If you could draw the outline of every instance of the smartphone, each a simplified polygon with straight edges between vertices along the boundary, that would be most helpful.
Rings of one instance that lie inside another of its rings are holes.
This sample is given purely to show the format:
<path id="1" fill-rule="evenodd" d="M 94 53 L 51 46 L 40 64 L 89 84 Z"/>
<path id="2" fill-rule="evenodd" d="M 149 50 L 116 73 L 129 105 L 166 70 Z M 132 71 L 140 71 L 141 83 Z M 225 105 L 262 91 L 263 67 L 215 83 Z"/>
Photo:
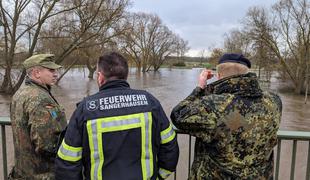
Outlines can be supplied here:
<path id="1" fill-rule="evenodd" d="M 205 83 L 210 84 L 218 80 L 217 76 L 210 71 L 208 71 L 207 78 L 207 82 Z"/>

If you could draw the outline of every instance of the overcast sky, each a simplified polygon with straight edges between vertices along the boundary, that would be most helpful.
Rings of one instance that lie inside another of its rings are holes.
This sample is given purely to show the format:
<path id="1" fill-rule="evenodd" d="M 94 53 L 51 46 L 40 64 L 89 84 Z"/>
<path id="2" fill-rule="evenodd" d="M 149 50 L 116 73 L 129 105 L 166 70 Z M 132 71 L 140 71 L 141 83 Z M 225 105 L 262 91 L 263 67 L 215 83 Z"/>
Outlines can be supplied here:
<path id="1" fill-rule="evenodd" d="M 240 22 L 247 12 L 248 8 L 256 5 L 263 6 L 268 8 L 278 1 L 276 0 L 132 0 L 133 4 L 129 11 L 138 12 L 156 13 L 162 20 L 169 28 L 173 31 L 189 42 L 191 49 L 187 55 L 194 56 L 200 56 L 199 53 L 202 49 L 208 50 L 209 47 L 221 47 L 223 43 L 223 35 L 231 30 L 240 26 Z"/>

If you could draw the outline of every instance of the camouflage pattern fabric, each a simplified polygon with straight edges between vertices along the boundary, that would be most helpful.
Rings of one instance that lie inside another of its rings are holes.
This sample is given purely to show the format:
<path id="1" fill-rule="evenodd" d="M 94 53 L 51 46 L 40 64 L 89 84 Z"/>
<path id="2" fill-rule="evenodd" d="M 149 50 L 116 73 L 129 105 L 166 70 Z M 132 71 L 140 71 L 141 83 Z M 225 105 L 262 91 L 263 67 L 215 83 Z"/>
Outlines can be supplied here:
<path id="1" fill-rule="evenodd" d="M 56 145 L 58 140 L 58 136 L 66 126 L 66 120 L 64 110 L 57 102 L 50 92 L 50 87 L 43 86 L 36 83 L 27 78 L 24 86 L 19 89 L 12 98 L 11 107 L 11 120 L 13 133 L 15 153 L 15 165 L 10 174 L 10 179 L 39 180 L 50 180 L 54 179 L 54 159 L 58 148 Z"/>
<path id="2" fill-rule="evenodd" d="M 177 105 L 173 110 L 171 114 L 172 123 L 181 131 L 196 137 L 195 151 L 195 155 L 191 170 L 190 180 L 245 179 L 273 179 L 273 149 L 277 142 L 277 134 L 281 117 L 282 107 L 281 99 L 276 94 L 264 92 L 260 89 L 256 75 L 252 73 L 249 73 L 244 75 L 232 76 L 215 82 L 207 87 L 205 93 L 201 88 L 196 88 L 191 95 Z"/>

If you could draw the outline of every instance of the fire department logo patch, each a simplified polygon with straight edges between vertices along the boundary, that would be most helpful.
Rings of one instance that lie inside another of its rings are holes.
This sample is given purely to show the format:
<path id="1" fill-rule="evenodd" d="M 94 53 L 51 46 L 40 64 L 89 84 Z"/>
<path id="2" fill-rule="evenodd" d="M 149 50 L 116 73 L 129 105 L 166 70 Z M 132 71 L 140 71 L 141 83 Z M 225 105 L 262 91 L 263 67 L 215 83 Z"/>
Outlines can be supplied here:
<path id="1" fill-rule="evenodd" d="M 99 105 L 98 99 L 95 100 L 87 101 L 86 106 L 87 110 L 92 111 L 94 111 L 98 109 Z"/>

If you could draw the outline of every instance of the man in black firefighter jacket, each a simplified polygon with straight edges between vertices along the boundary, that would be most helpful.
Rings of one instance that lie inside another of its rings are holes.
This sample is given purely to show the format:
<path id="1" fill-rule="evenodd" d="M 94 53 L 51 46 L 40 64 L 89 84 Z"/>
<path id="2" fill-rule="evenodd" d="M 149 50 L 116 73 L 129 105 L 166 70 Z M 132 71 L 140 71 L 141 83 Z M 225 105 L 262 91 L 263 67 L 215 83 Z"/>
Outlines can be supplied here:
<path id="1" fill-rule="evenodd" d="M 179 150 L 175 133 L 161 105 L 157 99 L 149 93 L 143 90 L 132 90 L 126 80 L 128 75 L 128 67 L 127 60 L 118 53 L 113 52 L 101 56 L 97 64 L 97 81 L 100 88 L 99 92 L 91 96 L 87 97 L 82 101 L 78 105 L 70 120 L 64 139 L 58 151 L 56 162 L 56 179 L 61 180 L 77 180 L 85 178 L 88 180 L 144 180 L 166 179 L 176 168 L 179 154 Z"/>

